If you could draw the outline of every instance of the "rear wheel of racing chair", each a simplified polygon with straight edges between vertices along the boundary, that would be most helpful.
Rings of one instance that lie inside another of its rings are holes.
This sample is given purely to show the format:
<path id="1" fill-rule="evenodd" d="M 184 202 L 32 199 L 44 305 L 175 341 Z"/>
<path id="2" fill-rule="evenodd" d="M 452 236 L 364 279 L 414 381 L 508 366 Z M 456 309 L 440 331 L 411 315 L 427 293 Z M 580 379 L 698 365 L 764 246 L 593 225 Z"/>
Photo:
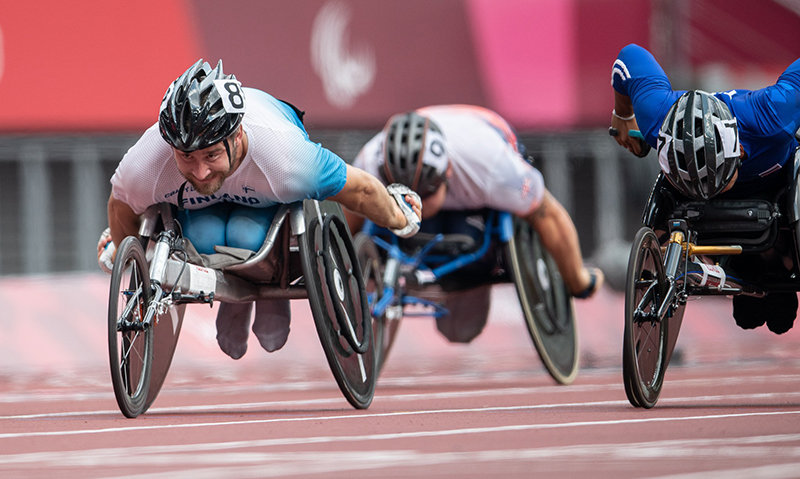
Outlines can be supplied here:
<path id="1" fill-rule="evenodd" d="M 370 405 L 373 398 L 378 370 L 372 328 L 372 321 L 364 283 L 352 239 L 340 207 L 336 203 L 305 200 L 303 207 L 306 226 L 304 233 L 298 236 L 298 241 L 305 283 L 315 323 L 323 349 L 336 381 L 348 402 L 357 409 L 365 409 Z"/>
<path id="2" fill-rule="evenodd" d="M 642 227 L 636 234 L 629 259 L 625 295 L 625 315 L 623 357 L 623 372 L 626 394 L 631 404 L 637 407 L 652 408 L 656 403 L 660 394 L 668 359 L 668 322 L 666 318 L 662 321 L 657 316 L 664 300 L 667 284 L 660 245 L 654 231 L 648 227 Z"/>
<path id="3" fill-rule="evenodd" d="M 126 238 L 118 248 L 111 279 L 108 319 L 110 371 L 116 400 L 121 411 L 127 418 L 134 418 L 144 412 L 149 391 L 153 356 L 153 329 L 145 326 L 144 320 L 150 297 L 149 271 L 144 252 L 138 239 L 132 236 Z"/>
<path id="4" fill-rule="evenodd" d="M 573 382 L 578 373 L 579 359 L 579 347 L 571 295 L 566 286 L 553 259 L 542 246 L 538 235 L 526 221 L 514 217 L 514 233 L 508 244 L 508 252 L 514 281 L 528 329 L 535 346 L 549 374 L 560 384 L 569 384 Z"/>
<path id="5" fill-rule="evenodd" d="M 379 254 L 377 247 L 371 237 L 359 231 L 354 238 L 354 246 L 361 268 L 371 313 L 384 294 L 384 265 Z M 375 346 L 376 362 L 376 369 L 379 375 L 384 365 L 397 334 L 400 323 L 399 319 L 389 319 L 386 309 L 383 314 L 377 318 L 373 316 L 373 338 Z"/>

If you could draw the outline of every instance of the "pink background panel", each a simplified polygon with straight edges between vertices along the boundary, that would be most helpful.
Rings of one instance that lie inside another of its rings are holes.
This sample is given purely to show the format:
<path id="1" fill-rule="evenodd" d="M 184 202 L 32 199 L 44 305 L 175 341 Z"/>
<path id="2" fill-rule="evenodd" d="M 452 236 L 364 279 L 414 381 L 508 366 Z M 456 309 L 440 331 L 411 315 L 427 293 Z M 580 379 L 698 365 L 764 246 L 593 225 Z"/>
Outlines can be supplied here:
<path id="1" fill-rule="evenodd" d="M 489 105 L 518 128 L 556 128 L 569 126 L 576 117 L 576 82 L 574 17 L 576 8 L 574 0 L 541 0 L 534 2 L 522 0 L 469 0 L 467 10 L 472 24 L 478 67 L 482 75 Z"/>
<path id="2" fill-rule="evenodd" d="M 75 0 L 68 2 L 29 0 L 25 2 L 4 2 L 0 11 L 3 62 L 0 80 L 0 131 L 76 131 L 140 129 L 156 122 L 160 101 L 169 84 L 198 58 L 197 36 L 183 0 L 139 0 L 135 2 L 108 2 L 101 0 Z"/>

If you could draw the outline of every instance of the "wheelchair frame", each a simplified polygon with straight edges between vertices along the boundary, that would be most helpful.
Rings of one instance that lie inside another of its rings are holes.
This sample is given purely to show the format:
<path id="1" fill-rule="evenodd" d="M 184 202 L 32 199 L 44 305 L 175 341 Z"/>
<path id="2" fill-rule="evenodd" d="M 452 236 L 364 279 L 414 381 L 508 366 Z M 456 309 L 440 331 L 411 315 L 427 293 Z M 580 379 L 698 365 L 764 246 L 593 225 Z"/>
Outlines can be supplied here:
<path id="1" fill-rule="evenodd" d="M 663 246 L 654 231 L 656 218 L 659 214 L 659 186 L 664 183 L 663 173 L 659 174 L 645 208 L 643 224 L 634 240 L 629 260 L 626 286 L 624 339 L 623 344 L 623 373 L 625 390 L 630 403 L 635 407 L 652 408 L 658 400 L 663 384 L 664 376 L 676 343 L 688 297 L 692 295 L 745 295 L 761 297 L 770 292 L 800 292 L 799 256 L 800 234 L 800 180 L 800 152 L 795 154 L 789 185 L 777 195 L 772 220 L 776 230 L 759 245 L 747 248 L 739 244 L 720 244 L 698 245 L 698 232 L 683 218 L 668 219 L 669 237 Z M 754 280 L 742 277 L 725 265 L 731 257 L 744 254 L 758 254 L 775 251 L 776 242 L 789 250 L 782 253 L 781 258 L 791 257 L 792 266 L 786 275 L 767 276 Z M 785 213 L 787 223 L 781 228 L 777 222 Z M 753 200 L 741 199 L 742 205 Z M 782 233 L 785 241 L 779 242 Z"/>
<path id="2" fill-rule="evenodd" d="M 477 250 L 455 255 L 430 254 L 437 244 L 448 241 L 451 237 L 439 233 L 412 254 L 407 254 L 401 247 L 399 238 L 367 221 L 354 242 L 361 247 L 362 256 L 371 256 L 374 267 L 365 276 L 372 274 L 373 280 L 368 298 L 374 318 L 383 318 L 385 338 L 377 339 L 379 371 L 384 365 L 402 318 L 425 316 L 440 317 L 450 313 L 441 302 L 425 297 L 425 289 L 439 283 L 441 279 L 483 258 L 495 240 L 506 249 L 503 276 L 475 285 L 514 281 L 529 332 L 536 348 L 549 374 L 560 384 L 570 384 L 577 375 L 579 364 L 578 338 L 571 298 L 553 260 L 540 245 L 537 235 L 527 223 L 507 212 L 490 210 L 486 218 L 482 241 Z M 428 308 L 426 312 L 404 312 L 404 307 L 416 305 Z M 420 288 L 412 293 L 406 287 L 410 281 Z M 384 252 L 379 258 L 375 244 Z"/>
<path id="3" fill-rule="evenodd" d="M 152 205 L 143 216 L 138 237 L 127 237 L 119 247 L 112 276 L 109 306 L 109 353 L 112 381 L 118 405 L 125 416 L 134 418 L 146 411 L 155 399 L 166 377 L 180 332 L 186 304 L 222 302 L 247 302 L 262 299 L 308 299 L 323 349 L 334 376 L 348 402 L 357 409 L 367 408 L 373 399 L 377 375 L 373 330 L 382 328 L 382 324 L 373 324 L 368 307 L 364 283 L 349 231 L 339 204 L 306 200 L 280 207 L 258 252 L 244 262 L 219 269 L 213 269 L 188 262 L 179 227 L 170 204 Z"/>

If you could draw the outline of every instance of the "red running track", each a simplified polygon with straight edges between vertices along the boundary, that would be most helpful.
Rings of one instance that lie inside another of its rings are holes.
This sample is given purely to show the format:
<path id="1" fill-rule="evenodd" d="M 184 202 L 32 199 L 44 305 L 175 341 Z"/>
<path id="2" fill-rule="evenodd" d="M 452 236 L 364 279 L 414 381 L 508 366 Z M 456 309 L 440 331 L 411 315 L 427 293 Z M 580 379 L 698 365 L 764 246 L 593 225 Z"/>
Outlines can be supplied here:
<path id="1" fill-rule="evenodd" d="M 125 419 L 117 410 L 107 370 L 105 318 L 107 275 L 82 275 L 0 280 L 0 299 L 5 309 L 0 321 L 0 477 L 167 477 L 171 478 L 328 477 L 556 477 L 560 478 L 693 477 L 800 478 L 800 338 L 794 330 L 780 337 L 765 331 L 740 331 L 732 321 L 728 299 L 705 298 L 689 303 L 679 343 L 680 363 L 670 366 L 659 405 L 650 410 L 634 409 L 626 400 L 621 378 L 622 295 L 605 290 L 595 299 L 576 303 L 583 355 L 581 372 L 572 386 L 557 386 L 546 374 L 530 343 L 512 287 L 496 287 L 490 321 L 484 333 L 470 345 L 450 345 L 439 336 L 431 320 L 406 320 L 379 384 L 374 402 L 366 412 L 353 410 L 341 395 L 329 371 L 304 301 L 294 302 L 292 333 L 284 350 L 268 355 L 253 339 L 243 360 L 233 362 L 215 347 L 212 309 L 190 306 L 172 368 L 160 396 L 146 414 L 135 420 Z"/>

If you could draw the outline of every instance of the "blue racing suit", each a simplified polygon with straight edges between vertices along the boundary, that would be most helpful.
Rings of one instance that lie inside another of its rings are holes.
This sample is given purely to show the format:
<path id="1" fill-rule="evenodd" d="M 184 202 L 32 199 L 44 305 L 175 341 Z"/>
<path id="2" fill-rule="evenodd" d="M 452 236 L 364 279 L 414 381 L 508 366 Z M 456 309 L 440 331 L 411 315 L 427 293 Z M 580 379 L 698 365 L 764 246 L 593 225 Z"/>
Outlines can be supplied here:
<path id="1" fill-rule="evenodd" d="M 784 167 L 792 156 L 798 145 L 794 135 L 800 126 L 800 60 L 796 60 L 782 73 L 775 84 L 758 90 L 734 90 L 713 93 L 716 97 L 723 101 L 737 120 L 740 143 L 747 155 L 740 168 L 734 190 L 744 191 L 751 190 L 761 179 L 777 177 L 776 173 Z M 631 98 L 638 125 L 647 143 L 655 148 L 660 127 L 671 106 L 685 91 L 674 91 L 664 71 L 650 52 L 635 44 L 629 44 L 621 50 L 612 69 L 612 87 L 619 93 Z"/>
<path id="2" fill-rule="evenodd" d="M 800 125 L 800 60 L 796 60 L 782 73 L 775 84 L 758 90 L 734 90 L 712 93 L 726 104 L 737 121 L 740 144 L 747 155 L 740 166 L 736 183 L 724 196 L 731 198 L 744 197 L 766 193 L 771 197 L 785 184 L 788 164 L 798 145 L 795 135 Z M 647 143 L 655 148 L 662 123 L 672 105 L 685 92 L 673 90 L 665 73 L 652 54 L 638 45 L 630 44 L 621 50 L 613 66 L 611 83 L 615 91 L 630 98 L 638 125 Z M 766 324 L 771 331 L 780 334 L 792 328 L 798 306 L 797 294 L 793 292 L 772 292 L 762 298 L 739 295 L 733 297 L 733 315 L 740 328 L 751 329 Z M 764 268 L 766 263 L 759 256 L 750 261 L 749 270 Z M 737 257 L 743 261 L 749 258 Z"/>

